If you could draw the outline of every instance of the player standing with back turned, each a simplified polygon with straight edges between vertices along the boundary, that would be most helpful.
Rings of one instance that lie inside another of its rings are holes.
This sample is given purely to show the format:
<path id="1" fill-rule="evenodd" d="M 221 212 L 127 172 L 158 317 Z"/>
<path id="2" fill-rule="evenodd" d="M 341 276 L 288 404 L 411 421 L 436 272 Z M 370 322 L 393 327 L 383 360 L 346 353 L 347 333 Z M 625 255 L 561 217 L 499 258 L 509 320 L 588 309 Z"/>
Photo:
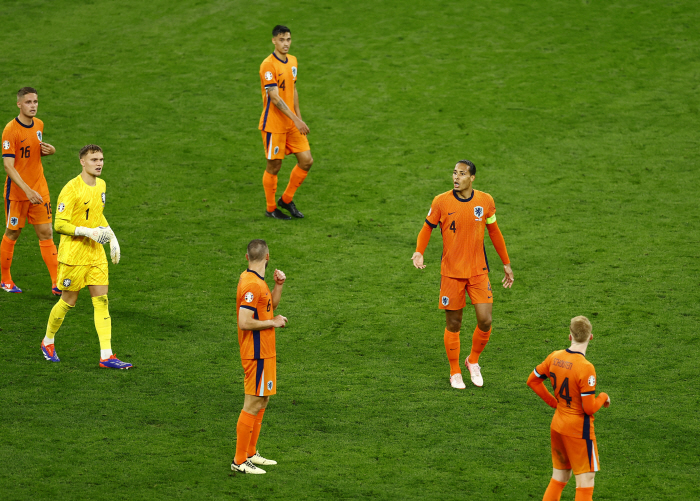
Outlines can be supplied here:
<path id="1" fill-rule="evenodd" d="M 596 374 L 594 366 L 586 360 L 585 356 L 588 344 L 593 339 L 591 323 L 585 316 L 577 316 L 571 320 L 569 338 L 571 344 L 569 349 L 552 352 L 530 375 L 526 384 L 551 407 L 556 409 L 550 427 L 553 474 L 542 501 L 559 501 L 563 490 L 573 471 L 576 479 L 576 501 L 591 501 L 593 495 L 595 472 L 599 471 L 599 463 L 596 439 L 594 432 L 594 415 L 602 406 L 609 407 L 611 398 L 605 393 L 600 393 L 596 398 Z M 551 380 L 554 396 L 547 389 L 543 383 L 547 378 Z"/>
<path id="2" fill-rule="evenodd" d="M 453 189 L 435 197 L 418 239 L 416 250 L 412 257 L 414 266 L 419 269 L 425 268 L 423 255 L 429 241 L 432 230 L 440 224 L 443 242 L 443 250 L 441 266 L 440 308 L 446 311 L 446 328 L 444 334 L 444 342 L 450 367 L 450 382 L 453 388 L 465 389 L 459 363 L 460 343 L 459 335 L 465 302 L 465 291 L 469 296 L 476 312 L 477 326 L 473 334 L 471 352 L 464 362 L 470 372 L 472 383 L 483 387 L 483 380 L 478 362 L 480 355 L 488 341 L 491 333 L 493 296 L 488 276 L 489 269 L 484 246 L 484 232 L 488 228 L 490 238 L 504 265 L 505 275 L 502 281 L 504 288 L 511 288 L 514 278 L 504 240 L 496 221 L 494 200 L 490 195 L 472 188 L 476 170 L 475 164 L 468 160 L 460 160 L 455 166 L 453 173 Z"/>
<path id="3" fill-rule="evenodd" d="M 53 146 L 43 141 L 43 122 L 36 117 L 38 106 L 38 91 L 31 87 L 24 87 L 17 92 L 17 105 L 20 111 L 18 116 L 7 124 L 2 134 L 2 151 L 4 167 L 7 176 L 3 190 L 6 228 L 0 246 L 1 288 L 7 292 L 16 293 L 23 292 L 13 282 L 10 271 L 16 242 L 27 219 L 33 226 L 38 237 L 42 257 L 48 269 L 52 282 L 52 294 L 61 295 L 60 290 L 56 287 L 57 265 L 57 251 L 53 239 L 51 226 L 52 218 L 50 196 L 42 165 L 41 157 L 54 154 L 56 150 Z"/>
<path id="4" fill-rule="evenodd" d="M 263 141 L 267 163 L 263 179 L 263 184 L 266 200 L 266 216 L 278 219 L 288 220 L 292 218 L 279 210 L 278 206 L 286 210 L 297 219 L 305 217 L 296 207 L 293 201 L 293 196 L 308 174 L 313 162 L 307 137 L 310 130 L 301 118 L 298 94 L 296 89 L 297 73 L 297 57 L 288 54 L 291 43 L 291 33 L 288 27 L 277 24 L 272 31 L 274 50 L 262 63 L 259 70 L 263 103 L 263 109 L 259 124 Z M 294 153 L 298 162 L 291 172 L 289 182 L 281 198 L 275 203 L 278 174 L 286 154 Z"/>

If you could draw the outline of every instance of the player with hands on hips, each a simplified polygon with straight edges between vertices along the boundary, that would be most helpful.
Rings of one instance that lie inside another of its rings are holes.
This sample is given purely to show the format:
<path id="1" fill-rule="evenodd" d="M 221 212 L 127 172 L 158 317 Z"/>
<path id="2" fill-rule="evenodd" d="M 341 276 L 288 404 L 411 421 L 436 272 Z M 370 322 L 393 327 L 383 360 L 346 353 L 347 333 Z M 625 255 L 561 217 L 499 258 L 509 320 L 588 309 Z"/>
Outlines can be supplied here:
<path id="1" fill-rule="evenodd" d="M 440 225 L 443 244 L 439 308 L 446 311 L 446 327 L 444 333 L 444 343 L 450 367 L 450 383 L 453 388 L 466 389 L 459 364 L 460 342 L 460 331 L 467 294 L 475 309 L 477 324 L 472 337 L 471 351 L 465 362 L 474 385 L 483 386 L 479 357 L 487 343 L 491 334 L 493 294 L 488 276 L 489 270 L 485 252 L 484 235 L 486 230 L 504 266 L 505 275 L 502 281 L 504 289 L 513 286 L 514 278 L 504 240 L 496 220 L 496 210 L 494 201 L 490 194 L 473 189 L 472 185 L 476 174 L 476 166 L 470 160 L 460 160 L 455 166 L 452 174 L 453 189 L 435 197 L 421 231 L 418 236 L 416 250 L 411 258 L 415 267 L 422 270 L 426 267 L 423 256 L 433 229 Z"/>

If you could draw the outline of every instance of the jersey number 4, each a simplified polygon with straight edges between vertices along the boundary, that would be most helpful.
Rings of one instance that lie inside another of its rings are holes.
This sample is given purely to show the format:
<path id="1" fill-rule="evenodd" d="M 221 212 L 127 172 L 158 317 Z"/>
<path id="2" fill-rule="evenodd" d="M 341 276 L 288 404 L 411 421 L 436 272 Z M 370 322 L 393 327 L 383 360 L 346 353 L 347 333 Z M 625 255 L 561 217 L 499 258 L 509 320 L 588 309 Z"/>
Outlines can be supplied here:
<path id="1" fill-rule="evenodd" d="M 284 90 L 285 90 L 285 80 L 281 81 L 278 85 L 279 89 Z"/>
<path id="2" fill-rule="evenodd" d="M 455 221 L 452 221 L 448 229 L 452 231 L 454 232 L 452 233 L 456 233 L 456 226 Z"/>
<path id="3" fill-rule="evenodd" d="M 571 406 L 572 397 L 570 397 L 569 386 L 569 378 L 567 377 L 563 381 L 559 390 L 559 397 L 567 402 L 567 407 Z M 554 396 L 557 397 L 556 393 L 557 385 L 557 381 L 556 374 L 550 372 L 550 375 L 552 382 Z"/>

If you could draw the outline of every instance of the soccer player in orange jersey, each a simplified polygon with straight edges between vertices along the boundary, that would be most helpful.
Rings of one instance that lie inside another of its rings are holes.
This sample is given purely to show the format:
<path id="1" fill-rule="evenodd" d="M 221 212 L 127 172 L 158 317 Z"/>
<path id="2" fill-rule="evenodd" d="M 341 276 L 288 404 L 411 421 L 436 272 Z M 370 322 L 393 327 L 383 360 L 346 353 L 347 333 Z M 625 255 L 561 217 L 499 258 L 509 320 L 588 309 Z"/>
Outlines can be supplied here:
<path id="1" fill-rule="evenodd" d="M 264 145 L 267 164 L 263 179 L 263 184 L 266 200 L 266 216 L 278 219 L 288 220 L 292 218 L 280 210 L 278 206 L 286 210 L 297 219 L 304 217 L 293 201 L 293 196 L 308 174 L 313 162 L 307 137 L 309 129 L 301 117 L 298 94 L 296 88 L 298 66 L 296 57 L 288 54 L 291 43 L 291 33 L 288 27 L 277 24 L 272 32 L 273 53 L 262 62 L 259 71 L 263 103 L 263 109 L 259 124 Z M 281 198 L 275 203 L 277 184 L 277 176 L 285 155 L 294 153 L 298 162 L 291 172 L 289 182 Z"/>
<path id="2" fill-rule="evenodd" d="M 38 106 L 38 94 L 35 88 L 24 87 L 17 92 L 18 116 L 6 125 L 2 134 L 2 152 L 4 168 L 7 175 L 3 191 L 6 227 L 0 246 L 1 288 L 7 292 L 18 293 L 23 292 L 14 283 L 10 271 L 16 242 L 27 219 L 33 225 L 39 240 L 42 257 L 48 269 L 52 282 L 52 294 L 61 296 L 61 292 L 56 286 L 58 260 L 51 227 L 52 212 L 48 186 L 44 175 L 41 157 L 54 154 L 56 150 L 53 146 L 43 141 L 43 122 L 36 117 Z"/>
<path id="3" fill-rule="evenodd" d="M 569 338 L 571 342 L 570 348 L 553 352 L 530 374 L 527 383 L 548 405 L 556 410 L 550 426 L 553 474 L 542 501 L 559 501 L 563 490 L 573 471 L 576 481 L 576 501 L 591 501 L 593 495 L 595 472 L 599 471 L 599 463 L 596 439 L 594 433 L 594 414 L 603 406 L 607 408 L 610 404 L 610 397 L 605 393 L 600 393 L 596 398 L 596 374 L 594 366 L 586 360 L 585 355 L 589 342 L 593 339 L 591 323 L 585 316 L 577 316 L 571 320 Z M 550 394 L 543 382 L 550 378 L 554 395 Z"/>
<path id="4" fill-rule="evenodd" d="M 264 240 L 255 239 L 248 244 L 246 258 L 249 263 L 248 269 L 241 274 L 238 285 L 236 306 L 237 310 L 238 336 L 241 360 L 245 374 L 244 379 L 245 395 L 243 409 L 238 419 L 236 452 L 230 468 L 234 471 L 253 474 L 264 474 L 265 470 L 255 465 L 276 465 L 276 461 L 262 457 L 257 450 L 257 443 L 264 414 L 270 395 L 276 394 L 276 357 L 275 328 L 287 326 L 287 318 L 281 315 L 275 315 L 274 310 L 279 304 L 286 275 L 281 271 L 276 269 L 273 275 L 275 286 L 271 292 L 264 279 L 266 269 L 270 259 L 268 246 Z"/>
<path id="5" fill-rule="evenodd" d="M 469 160 L 460 160 L 455 166 L 453 173 L 453 189 L 435 197 L 418 239 L 416 250 L 412 257 L 414 266 L 419 269 L 425 268 L 423 255 L 429 241 L 432 230 L 439 225 L 442 233 L 443 246 L 439 308 L 446 311 L 446 328 L 444 334 L 444 342 L 450 366 L 450 382 L 453 388 L 465 389 L 459 363 L 460 343 L 459 334 L 462 322 L 463 309 L 466 305 L 465 291 L 469 296 L 476 313 L 477 326 L 473 334 L 471 351 L 465 362 L 475 386 L 483 386 L 483 380 L 478 362 L 480 355 L 488 341 L 491 334 L 493 296 L 488 276 L 489 269 L 484 244 L 484 233 L 487 228 L 490 238 L 504 265 L 505 275 L 502 281 L 504 288 L 511 288 L 514 278 L 504 240 L 496 222 L 494 201 L 490 195 L 472 188 L 476 172 L 476 166 Z"/>

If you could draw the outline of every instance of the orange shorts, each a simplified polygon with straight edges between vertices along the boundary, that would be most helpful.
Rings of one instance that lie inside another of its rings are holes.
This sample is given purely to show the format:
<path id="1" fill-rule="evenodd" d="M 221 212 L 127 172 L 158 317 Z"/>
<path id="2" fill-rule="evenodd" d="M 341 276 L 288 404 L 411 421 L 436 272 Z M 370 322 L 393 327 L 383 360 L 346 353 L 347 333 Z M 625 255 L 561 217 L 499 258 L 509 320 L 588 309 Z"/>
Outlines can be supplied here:
<path id="1" fill-rule="evenodd" d="M 17 230 L 23 228 L 28 218 L 30 224 L 35 225 L 52 223 L 52 209 L 49 195 L 43 196 L 43 204 L 33 204 L 27 200 L 23 201 L 12 200 L 4 199 L 6 228 L 13 230 Z"/>
<path id="2" fill-rule="evenodd" d="M 577 438 L 563 435 L 551 429 L 551 438 L 552 461 L 554 469 L 568 470 L 572 468 L 574 475 L 591 472 L 595 472 L 599 471 L 599 460 L 596 439 L 591 439 Z"/>
<path id="3" fill-rule="evenodd" d="M 245 394 L 260 396 L 267 396 L 276 394 L 276 357 L 262 359 L 252 359 L 242 360 L 242 364 L 245 372 L 244 384 Z"/>
<path id="4" fill-rule="evenodd" d="M 287 155 L 311 150 L 309 144 L 307 137 L 303 135 L 295 128 L 287 133 L 274 133 L 261 131 L 264 145 L 266 158 L 269 160 L 276 159 L 283 159 Z"/>
<path id="5" fill-rule="evenodd" d="M 493 297 L 490 282 L 488 278 L 488 274 L 483 274 L 466 279 L 460 279 L 442 276 L 441 281 L 439 303 L 439 308 L 445 310 L 458 310 L 466 307 L 466 300 L 465 291 L 469 296 L 472 304 L 487 303 L 493 303 Z"/>

